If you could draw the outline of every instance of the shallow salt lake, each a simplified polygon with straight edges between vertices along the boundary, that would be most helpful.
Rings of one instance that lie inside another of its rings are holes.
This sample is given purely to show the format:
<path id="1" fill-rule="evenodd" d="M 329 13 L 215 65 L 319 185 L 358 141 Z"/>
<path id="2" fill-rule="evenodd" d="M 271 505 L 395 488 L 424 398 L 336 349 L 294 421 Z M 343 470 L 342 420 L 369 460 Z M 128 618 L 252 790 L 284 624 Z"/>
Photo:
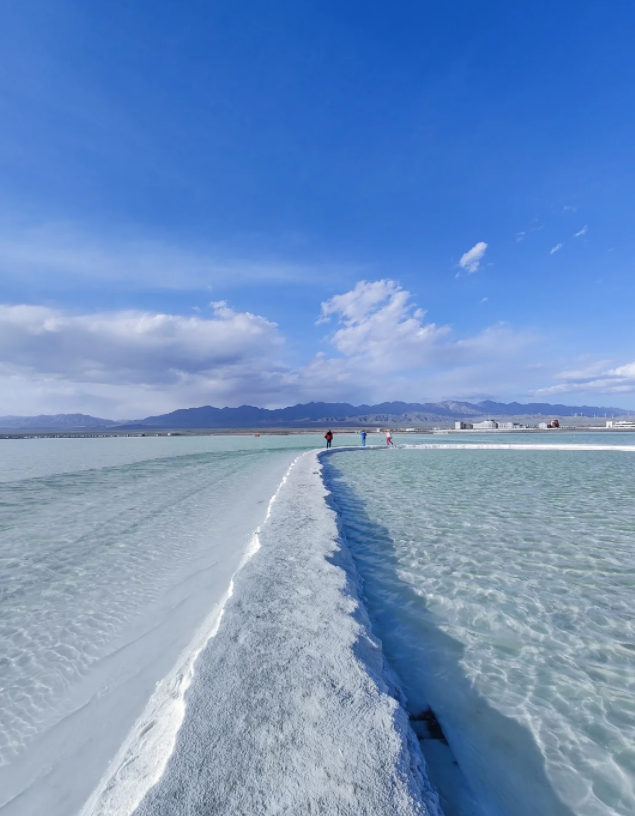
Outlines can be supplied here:
<path id="1" fill-rule="evenodd" d="M 446 449 L 340 451 L 324 460 L 325 481 L 333 493 L 375 632 L 407 695 L 410 714 L 433 707 L 449 742 L 422 741 L 423 752 L 449 816 L 603 816 L 635 813 L 635 633 L 631 611 L 635 578 L 635 452 Z M 77 815 L 161 687 L 187 656 L 216 628 L 230 587 L 290 465 L 304 451 L 325 445 L 321 435 L 0 440 L 0 812 L 2 816 Z M 291 475 L 287 490 L 285 518 L 273 514 L 261 567 L 270 587 L 261 603 L 276 603 L 276 579 L 266 566 L 290 550 L 322 513 L 317 490 L 314 513 Z M 633 434 L 395 435 L 396 444 L 558 444 L 634 445 Z M 327 620 L 334 610 L 312 606 L 301 579 L 308 563 L 298 555 L 296 584 L 288 614 Z M 185 744 L 198 715 L 192 708 L 180 734 L 170 726 L 158 756 L 166 762 L 174 745 Z M 250 616 L 261 619 L 256 608 L 242 617 L 237 611 L 259 601 L 237 598 L 230 616 L 239 632 L 251 631 Z M 230 665 L 231 633 L 224 633 L 225 662 L 210 641 L 200 665 Z M 158 786 L 148 798 L 160 813 L 172 813 Z M 231 767 L 217 766 L 216 783 L 231 783 Z M 354 435 L 336 435 L 335 447 L 359 443 Z M 302 506 L 306 518 L 295 533 L 293 509 Z M 188 700 L 206 692 L 195 676 Z M 187 767 L 178 749 L 170 767 Z M 316 678 L 304 677 L 309 702 Z M 254 586 L 247 569 L 237 586 Z M 136 807 L 117 806 L 119 816 L 128 816 Z M 236 677 L 215 678 L 229 687 Z M 306 755 L 307 768 L 320 759 Z M 369 445 L 384 438 L 370 433 Z"/>
<path id="2" fill-rule="evenodd" d="M 310 436 L 204 437 L 0 440 L 0 812 L 4 814 L 64 816 L 78 811 L 145 705 L 157 682 L 166 676 L 200 624 L 222 599 L 276 488 L 290 464 L 302 450 L 320 445 L 320 437 Z"/>
<path id="3" fill-rule="evenodd" d="M 422 741 L 432 781 L 437 782 L 448 814 L 473 812 L 519 816 L 541 813 L 586 816 L 635 813 L 635 625 L 632 618 L 635 593 L 635 452 L 398 449 L 338 454 L 327 459 L 325 476 L 342 516 L 345 534 L 363 583 L 363 594 L 375 631 L 407 694 L 409 711 L 415 714 L 431 706 L 439 720 L 470 791 L 468 796 L 457 795 L 437 745 Z M 440 442 L 544 443 L 547 437 L 562 444 L 633 444 L 633 434 L 546 434 L 538 436 L 464 435 L 434 437 Z"/>

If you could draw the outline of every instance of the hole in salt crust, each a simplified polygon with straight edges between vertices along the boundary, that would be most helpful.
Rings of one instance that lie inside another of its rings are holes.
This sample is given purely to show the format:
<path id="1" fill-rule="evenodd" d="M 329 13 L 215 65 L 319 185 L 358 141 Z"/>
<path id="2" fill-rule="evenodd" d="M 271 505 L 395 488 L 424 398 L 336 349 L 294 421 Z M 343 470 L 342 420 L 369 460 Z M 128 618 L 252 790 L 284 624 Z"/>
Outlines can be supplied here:
<path id="1" fill-rule="evenodd" d="M 447 740 L 444 734 L 441 726 L 437 718 L 430 707 L 417 714 L 411 714 L 409 718 L 411 722 L 423 722 L 427 727 L 428 734 L 426 738 L 440 740 L 447 745 Z M 419 739 L 425 739 L 426 735 L 419 735 L 419 729 L 415 729 Z"/>

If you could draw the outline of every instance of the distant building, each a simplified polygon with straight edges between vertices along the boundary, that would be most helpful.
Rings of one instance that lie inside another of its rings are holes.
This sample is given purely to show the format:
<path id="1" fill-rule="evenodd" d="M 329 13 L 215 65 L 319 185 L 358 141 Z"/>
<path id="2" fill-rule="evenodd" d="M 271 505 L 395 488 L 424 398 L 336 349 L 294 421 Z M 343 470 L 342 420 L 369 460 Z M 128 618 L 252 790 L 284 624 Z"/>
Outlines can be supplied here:
<path id="1" fill-rule="evenodd" d="M 474 426 L 470 423 L 462 421 L 455 421 L 455 430 L 471 430 Z"/>
<path id="2" fill-rule="evenodd" d="M 473 428 L 479 430 L 494 429 L 498 428 L 498 423 L 493 420 L 489 419 L 485 420 L 473 424 Z"/>
<path id="3" fill-rule="evenodd" d="M 635 430 L 635 420 L 606 420 L 606 427 L 609 428 L 627 430 Z"/>
<path id="4" fill-rule="evenodd" d="M 518 429 L 524 429 L 528 426 L 518 423 L 512 422 L 501 422 L 497 424 L 499 429 L 511 430 Z"/>

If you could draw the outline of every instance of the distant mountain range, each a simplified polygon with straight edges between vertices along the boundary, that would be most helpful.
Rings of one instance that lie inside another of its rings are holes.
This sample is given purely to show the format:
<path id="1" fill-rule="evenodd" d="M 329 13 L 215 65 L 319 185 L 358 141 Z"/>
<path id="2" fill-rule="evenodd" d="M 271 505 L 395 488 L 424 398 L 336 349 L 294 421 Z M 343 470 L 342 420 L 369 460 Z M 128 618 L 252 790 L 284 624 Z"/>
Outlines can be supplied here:
<path id="1" fill-rule="evenodd" d="M 120 424 L 115 421 L 94 417 L 87 415 L 77 413 L 73 414 L 66 414 L 27 416 L 0 416 L 0 429 L 14 429 L 18 430 L 39 429 L 63 429 L 75 430 L 85 428 L 108 427 Z"/>
<path id="2" fill-rule="evenodd" d="M 625 409 L 610 407 L 572 406 L 544 403 L 519 404 L 484 401 L 473 403 L 458 401 L 448 401 L 432 403 L 408 403 L 396 401 L 372 405 L 353 406 L 347 403 L 312 402 L 273 410 L 244 405 L 236 408 L 217 408 L 210 406 L 177 410 L 170 413 L 133 421 L 120 422 L 79 414 L 40 415 L 36 417 L 0 416 L 0 430 L 73 430 L 105 428 L 126 430 L 161 429 L 173 429 L 306 427 L 329 424 L 342 426 L 349 425 L 388 423 L 399 424 L 413 424 L 445 421 L 464 418 L 543 415 L 564 417 L 578 415 L 589 417 L 596 416 L 620 416 L 628 413 Z"/>

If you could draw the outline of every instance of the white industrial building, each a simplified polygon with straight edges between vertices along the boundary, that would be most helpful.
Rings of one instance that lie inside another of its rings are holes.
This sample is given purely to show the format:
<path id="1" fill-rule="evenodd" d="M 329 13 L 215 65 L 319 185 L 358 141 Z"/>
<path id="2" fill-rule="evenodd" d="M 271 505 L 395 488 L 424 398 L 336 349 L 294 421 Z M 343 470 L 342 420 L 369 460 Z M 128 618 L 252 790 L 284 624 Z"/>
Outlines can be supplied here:
<path id="1" fill-rule="evenodd" d="M 496 429 L 499 427 L 497 422 L 494 420 L 488 419 L 473 424 L 473 428 L 476 430 L 481 430 Z"/>

